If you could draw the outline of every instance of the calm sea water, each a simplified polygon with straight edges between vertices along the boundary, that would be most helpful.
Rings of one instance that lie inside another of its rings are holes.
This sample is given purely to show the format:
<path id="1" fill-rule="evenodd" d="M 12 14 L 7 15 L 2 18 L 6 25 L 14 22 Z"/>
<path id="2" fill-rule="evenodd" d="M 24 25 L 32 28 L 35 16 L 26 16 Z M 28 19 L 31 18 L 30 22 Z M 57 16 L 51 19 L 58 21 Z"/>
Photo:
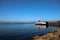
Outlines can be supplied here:
<path id="1" fill-rule="evenodd" d="M 0 23 L 0 40 L 26 40 L 31 37 L 35 35 L 44 34 L 48 32 L 56 29 L 60 27 L 52 27 L 54 26 L 50 27 L 50 25 L 47 29 L 46 26 L 42 26 L 36 25 L 33 23 L 22 24 L 24 23 L 20 24 L 22 23 L 18 24 L 20 23 Z"/>

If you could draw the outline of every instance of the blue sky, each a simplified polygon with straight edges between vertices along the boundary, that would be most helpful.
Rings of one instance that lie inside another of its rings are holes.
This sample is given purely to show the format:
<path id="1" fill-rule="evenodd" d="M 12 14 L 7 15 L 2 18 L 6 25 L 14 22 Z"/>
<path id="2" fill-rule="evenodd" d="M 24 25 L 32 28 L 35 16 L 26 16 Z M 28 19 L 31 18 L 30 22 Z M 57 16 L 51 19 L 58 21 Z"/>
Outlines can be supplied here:
<path id="1" fill-rule="evenodd" d="M 49 21 L 56 20 L 60 20 L 60 1 L 58 0 L 0 0 L 0 21 L 13 21 L 11 22 L 16 21 L 14 22 L 19 21 L 17 22 L 22 21 L 33 21 L 40 20 Z"/>

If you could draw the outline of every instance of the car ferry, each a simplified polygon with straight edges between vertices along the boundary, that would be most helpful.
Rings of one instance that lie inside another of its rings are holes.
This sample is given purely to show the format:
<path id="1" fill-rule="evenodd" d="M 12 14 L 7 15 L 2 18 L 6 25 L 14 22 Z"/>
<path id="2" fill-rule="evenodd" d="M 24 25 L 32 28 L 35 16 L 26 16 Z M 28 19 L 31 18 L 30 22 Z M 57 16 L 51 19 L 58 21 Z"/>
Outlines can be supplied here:
<path id="1" fill-rule="evenodd" d="M 38 20 L 35 25 L 46 25 L 46 22 L 45 22 Z"/>

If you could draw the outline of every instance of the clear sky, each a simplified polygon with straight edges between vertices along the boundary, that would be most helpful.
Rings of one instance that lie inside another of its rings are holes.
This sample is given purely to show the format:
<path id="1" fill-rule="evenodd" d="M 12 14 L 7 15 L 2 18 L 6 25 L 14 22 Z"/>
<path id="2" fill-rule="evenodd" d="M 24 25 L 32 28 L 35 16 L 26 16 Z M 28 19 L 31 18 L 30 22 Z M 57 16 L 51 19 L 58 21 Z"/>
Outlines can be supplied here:
<path id="1" fill-rule="evenodd" d="M 60 1 L 58 0 L 0 0 L 0 21 L 35 21 L 40 19 L 41 20 L 47 21 L 56 20 L 60 20 Z"/>

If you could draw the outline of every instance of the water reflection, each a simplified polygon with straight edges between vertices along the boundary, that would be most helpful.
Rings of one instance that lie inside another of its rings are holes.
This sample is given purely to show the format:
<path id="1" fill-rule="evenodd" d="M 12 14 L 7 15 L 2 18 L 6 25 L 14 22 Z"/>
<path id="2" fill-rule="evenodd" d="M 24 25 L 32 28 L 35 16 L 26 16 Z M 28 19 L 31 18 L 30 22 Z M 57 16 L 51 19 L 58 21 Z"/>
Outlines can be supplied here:
<path id="1" fill-rule="evenodd" d="M 37 25 L 35 26 L 39 29 L 47 28 L 49 26 L 43 25 Z"/>

